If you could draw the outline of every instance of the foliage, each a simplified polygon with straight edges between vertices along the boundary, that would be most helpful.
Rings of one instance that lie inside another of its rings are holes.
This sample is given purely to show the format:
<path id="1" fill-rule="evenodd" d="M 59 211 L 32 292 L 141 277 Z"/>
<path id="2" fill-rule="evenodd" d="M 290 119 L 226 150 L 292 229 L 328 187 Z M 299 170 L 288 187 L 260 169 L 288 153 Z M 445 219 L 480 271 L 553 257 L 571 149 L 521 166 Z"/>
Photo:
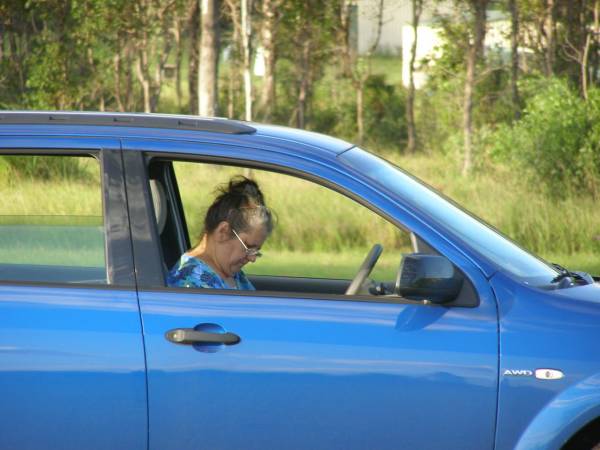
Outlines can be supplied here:
<path id="1" fill-rule="evenodd" d="M 406 123 L 405 98 L 404 91 L 385 83 L 385 77 L 379 75 L 371 75 L 366 82 L 366 112 L 365 123 L 370 142 L 379 147 L 388 146 L 404 146 L 407 138 Z"/>
<path id="2" fill-rule="evenodd" d="M 550 194 L 564 197 L 568 191 L 584 190 L 596 196 L 599 192 L 600 163 L 597 157 L 599 148 L 600 92 L 596 89 L 590 92 L 589 102 L 585 102 L 564 80 L 544 78 L 530 81 L 523 91 L 535 92 L 529 100 L 522 119 L 513 125 L 502 125 L 492 139 L 491 149 L 492 155 L 505 161 L 511 162 L 514 167 L 533 177 L 534 183 L 545 186 Z"/>
<path id="3" fill-rule="evenodd" d="M 401 86 L 388 84 L 384 75 L 377 74 L 370 76 L 366 79 L 364 97 L 365 145 L 379 149 L 394 149 L 401 148 L 405 145 L 407 134 L 406 126 L 405 91 Z M 350 141 L 357 141 L 355 91 L 349 79 L 339 79 L 335 81 L 328 80 L 320 86 L 319 97 L 321 101 L 315 103 L 314 120 L 315 125 L 312 129 L 316 131 L 341 137 Z"/>

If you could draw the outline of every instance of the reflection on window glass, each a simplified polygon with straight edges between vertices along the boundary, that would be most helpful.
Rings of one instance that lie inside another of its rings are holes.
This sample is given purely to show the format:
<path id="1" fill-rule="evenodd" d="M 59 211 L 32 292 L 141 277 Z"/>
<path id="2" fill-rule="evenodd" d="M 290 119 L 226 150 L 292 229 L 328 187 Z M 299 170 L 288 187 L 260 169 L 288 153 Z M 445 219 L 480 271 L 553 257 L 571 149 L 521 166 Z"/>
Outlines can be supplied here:
<path id="1" fill-rule="evenodd" d="M 89 157 L 39 156 L 1 156 L 0 161 L 0 170 L 5 176 L 0 177 L 0 188 L 2 201 L 0 205 L 0 279 L 8 280 L 106 283 L 100 171 L 98 160 Z"/>
<path id="2" fill-rule="evenodd" d="M 247 274 L 352 279 L 372 245 L 378 242 L 384 246 L 384 252 L 373 273 L 373 278 L 380 280 L 393 280 L 396 274 L 402 253 L 410 252 L 410 241 L 408 235 L 363 206 L 338 193 L 311 182 L 286 175 L 270 172 L 215 165 L 179 162 L 174 165 L 192 245 L 196 244 L 202 232 L 202 223 L 207 209 L 215 197 L 218 186 L 228 182 L 235 175 L 245 175 L 255 179 L 265 194 L 267 204 L 276 214 L 276 227 L 262 249 L 264 256 L 256 263 L 245 265 L 244 270 Z"/>
<path id="3" fill-rule="evenodd" d="M 340 155 L 339 159 L 346 164 L 356 169 L 398 196 L 404 202 L 420 212 L 429 216 L 439 225 L 498 266 L 532 284 L 542 284 L 547 283 L 555 276 L 557 272 L 540 259 L 532 255 L 498 232 L 466 212 L 459 207 L 446 200 L 424 185 L 386 161 L 374 155 L 355 147 Z"/>

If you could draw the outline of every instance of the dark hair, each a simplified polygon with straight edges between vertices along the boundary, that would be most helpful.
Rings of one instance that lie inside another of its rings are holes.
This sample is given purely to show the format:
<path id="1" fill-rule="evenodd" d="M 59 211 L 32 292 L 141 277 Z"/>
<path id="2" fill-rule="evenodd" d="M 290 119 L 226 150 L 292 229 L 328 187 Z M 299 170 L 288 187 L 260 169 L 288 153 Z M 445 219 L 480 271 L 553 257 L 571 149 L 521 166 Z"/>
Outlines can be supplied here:
<path id="1" fill-rule="evenodd" d="M 204 219 L 204 233 L 211 234 L 223 220 L 228 222 L 232 228 L 239 232 L 243 232 L 255 226 L 265 226 L 268 233 L 272 232 L 273 224 L 272 212 L 266 207 L 264 197 L 258 185 L 254 180 L 239 175 L 233 177 L 228 183 L 221 186 L 217 189 L 218 195 L 209 208 Z"/>

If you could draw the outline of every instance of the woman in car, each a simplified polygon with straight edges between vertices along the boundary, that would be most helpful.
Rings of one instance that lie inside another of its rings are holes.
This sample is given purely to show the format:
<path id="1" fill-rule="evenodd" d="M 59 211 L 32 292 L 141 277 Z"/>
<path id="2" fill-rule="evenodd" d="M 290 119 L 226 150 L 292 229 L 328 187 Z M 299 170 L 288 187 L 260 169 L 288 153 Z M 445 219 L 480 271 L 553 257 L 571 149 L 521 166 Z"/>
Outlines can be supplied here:
<path id="1" fill-rule="evenodd" d="M 207 211 L 204 221 L 204 229 L 199 244 L 184 254 L 167 275 L 167 285 L 173 287 L 194 287 L 222 289 L 254 290 L 254 287 L 242 271 L 242 267 L 249 262 L 255 262 L 261 255 L 260 249 L 272 230 L 273 220 L 271 211 L 266 207 L 263 195 L 256 182 L 247 178 L 239 176 L 231 179 L 227 185 L 219 189 L 219 194 Z"/>

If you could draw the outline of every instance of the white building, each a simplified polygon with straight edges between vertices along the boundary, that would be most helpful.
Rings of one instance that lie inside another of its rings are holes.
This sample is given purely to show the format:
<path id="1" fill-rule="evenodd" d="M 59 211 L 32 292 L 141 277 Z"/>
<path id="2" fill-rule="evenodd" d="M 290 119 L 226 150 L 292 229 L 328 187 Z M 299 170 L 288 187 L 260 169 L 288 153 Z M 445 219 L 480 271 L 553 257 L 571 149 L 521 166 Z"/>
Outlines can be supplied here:
<path id="1" fill-rule="evenodd" d="M 412 0 L 384 0 L 383 17 L 380 39 L 377 48 L 378 53 L 397 55 L 401 55 L 403 64 L 402 71 L 403 84 L 408 87 L 410 54 L 414 36 L 412 25 Z M 441 43 L 436 17 L 440 14 L 449 15 L 453 13 L 452 2 L 426 2 L 420 17 L 420 24 L 418 28 L 415 70 L 415 84 L 418 89 L 426 80 L 424 71 L 420 70 L 420 61 L 436 56 L 435 52 Z M 359 54 L 366 54 L 377 38 L 379 0 L 356 0 L 356 43 Z M 510 47 L 509 37 L 510 29 L 510 21 L 503 14 L 496 11 L 489 11 L 487 15 L 488 23 L 485 44 L 486 48 L 498 47 L 509 51 Z"/>

